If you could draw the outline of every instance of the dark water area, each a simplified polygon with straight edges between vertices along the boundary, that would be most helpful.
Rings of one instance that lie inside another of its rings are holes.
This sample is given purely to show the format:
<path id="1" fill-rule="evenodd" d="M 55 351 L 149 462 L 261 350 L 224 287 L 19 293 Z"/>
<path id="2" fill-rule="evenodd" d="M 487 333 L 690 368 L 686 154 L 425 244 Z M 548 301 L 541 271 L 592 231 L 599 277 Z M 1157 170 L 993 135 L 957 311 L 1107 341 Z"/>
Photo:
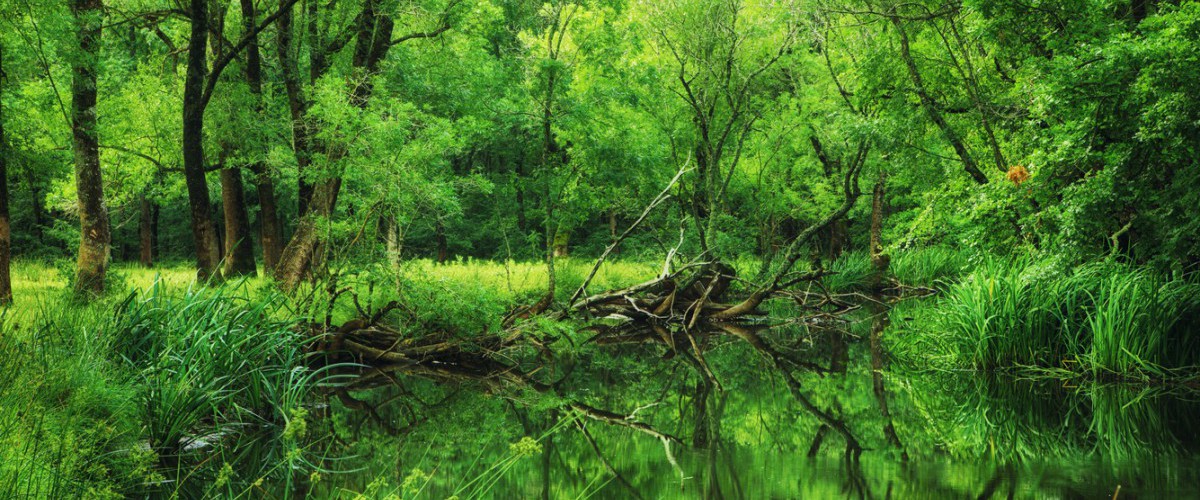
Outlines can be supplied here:
<path id="1" fill-rule="evenodd" d="M 854 324 L 831 328 L 797 325 L 769 328 L 727 325 L 691 335 L 654 328 L 589 330 L 573 347 L 537 352 L 492 353 L 508 364 L 415 366 L 366 375 L 375 389 L 350 391 L 363 407 L 326 417 L 345 458 L 342 471 L 316 476 L 298 488 L 317 497 L 362 493 L 370 497 L 441 498 L 1200 498 L 1200 397 L 1192 388 L 1155 384 L 1110 384 L 970 372 L 928 371 L 889 354 L 887 311 L 865 314 Z"/>

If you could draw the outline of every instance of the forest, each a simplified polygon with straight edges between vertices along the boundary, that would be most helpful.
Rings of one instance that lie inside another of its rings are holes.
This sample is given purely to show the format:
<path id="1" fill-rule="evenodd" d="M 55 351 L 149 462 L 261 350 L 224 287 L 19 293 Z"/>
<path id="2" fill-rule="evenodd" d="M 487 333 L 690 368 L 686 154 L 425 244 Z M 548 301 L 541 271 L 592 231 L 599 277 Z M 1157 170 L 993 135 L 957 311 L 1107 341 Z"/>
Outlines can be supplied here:
<path id="1" fill-rule="evenodd" d="M 1200 162 L 1200 1 L 1186 0 L 0 0 L 0 498 L 1181 498 L 1200 494 Z"/>

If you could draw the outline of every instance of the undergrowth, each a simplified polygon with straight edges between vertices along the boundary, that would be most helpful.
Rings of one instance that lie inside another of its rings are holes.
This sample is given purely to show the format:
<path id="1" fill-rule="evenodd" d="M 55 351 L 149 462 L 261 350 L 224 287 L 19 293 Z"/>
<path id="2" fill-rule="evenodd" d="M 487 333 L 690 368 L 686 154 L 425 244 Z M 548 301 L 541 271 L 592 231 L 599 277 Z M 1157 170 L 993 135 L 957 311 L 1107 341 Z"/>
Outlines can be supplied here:
<path id="1" fill-rule="evenodd" d="M 893 341 L 905 358 L 936 360 L 950 367 L 982 369 L 1017 367 L 1059 368 L 1072 373 L 1101 377 L 1165 377 L 1178 375 L 1200 363 L 1200 339 L 1191 333 L 1200 315 L 1200 285 L 1187 279 L 1171 279 L 1150 271 L 1112 263 L 1093 263 L 1070 270 L 1048 271 L 1029 259 L 988 259 L 978 263 L 966 278 L 948 287 L 937 302 L 916 312 L 917 320 L 904 328 Z"/>

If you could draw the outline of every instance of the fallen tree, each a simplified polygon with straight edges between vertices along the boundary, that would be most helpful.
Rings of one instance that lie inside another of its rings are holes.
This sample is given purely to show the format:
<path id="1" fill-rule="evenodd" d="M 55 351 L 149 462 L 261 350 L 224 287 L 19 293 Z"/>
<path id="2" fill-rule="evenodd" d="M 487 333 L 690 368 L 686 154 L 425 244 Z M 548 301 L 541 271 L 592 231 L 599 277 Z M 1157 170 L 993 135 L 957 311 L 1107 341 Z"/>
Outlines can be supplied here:
<path id="1" fill-rule="evenodd" d="M 858 146 L 855 156 L 846 166 L 842 181 L 843 200 L 838 208 L 791 239 L 787 247 L 784 260 L 763 283 L 746 283 L 749 293 L 737 301 L 727 302 L 728 293 L 739 279 L 731 266 L 719 260 L 691 263 L 674 272 L 669 271 L 676 252 L 669 252 L 663 273 L 656 279 L 622 289 L 608 291 L 582 298 L 596 271 L 611 252 L 624 238 L 618 238 L 599 258 L 588 277 L 572 296 L 565 308 L 556 312 L 555 317 L 562 318 L 582 312 L 593 317 L 615 317 L 664 323 L 680 323 L 692 328 L 702 321 L 732 321 L 762 314 L 758 309 L 765 300 L 778 296 L 799 283 L 817 281 L 828 273 L 821 271 L 794 274 L 793 268 L 814 237 L 847 215 L 862 194 L 858 181 L 869 152 L 869 144 L 865 141 Z M 510 325 L 516 320 L 539 314 L 552 306 L 544 300 L 507 318 L 505 324 Z M 647 212 L 659 204 L 665 195 L 666 189 L 647 206 Z M 625 235 L 646 217 L 644 212 Z M 672 183 L 679 179 L 678 173 Z"/>

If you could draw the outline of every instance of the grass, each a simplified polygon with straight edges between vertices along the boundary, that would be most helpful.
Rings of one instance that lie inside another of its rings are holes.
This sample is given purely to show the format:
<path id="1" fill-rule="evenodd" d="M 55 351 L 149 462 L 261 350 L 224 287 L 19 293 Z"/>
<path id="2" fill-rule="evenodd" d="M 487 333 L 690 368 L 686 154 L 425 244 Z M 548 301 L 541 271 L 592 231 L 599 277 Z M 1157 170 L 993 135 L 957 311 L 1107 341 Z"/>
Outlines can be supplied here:
<path id="1" fill-rule="evenodd" d="M 1020 366 L 1059 367 L 1096 376 L 1163 377 L 1200 364 L 1200 341 L 1187 331 L 1200 313 L 1200 285 L 1186 280 L 1169 279 L 1142 269 L 1106 263 L 1093 264 L 1062 272 L 1047 272 L 1030 259 L 989 259 L 977 264 L 973 272 L 960 282 L 948 286 L 944 294 L 923 316 L 907 339 L 899 339 L 900 349 L 949 360 L 953 366 L 986 369 Z"/>
<path id="2" fill-rule="evenodd" d="M 941 247 L 924 248 L 900 251 L 892 254 L 888 271 L 892 278 L 903 284 L 911 286 L 940 287 L 946 286 L 961 278 L 968 267 L 966 255 L 962 251 Z M 873 271 L 869 255 L 864 252 L 848 252 L 827 265 L 827 270 L 836 273 L 824 278 L 823 283 L 831 292 L 840 293 L 862 291 L 869 287 Z"/>
<path id="3" fill-rule="evenodd" d="M 95 303 L 83 304 L 73 300 L 47 266 L 21 262 L 14 270 L 16 305 L 5 309 L 0 340 L 0 497 L 58 498 L 63 497 L 118 498 L 127 495 L 166 495 L 205 496 L 232 493 L 261 479 L 286 483 L 311 464 L 306 452 L 309 442 L 294 429 L 303 422 L 312 387 L 322 379 L 322 373 L 307 369 L 303 360 L 306 339 L 279 297 L 256 288 L 256 281 L 240 281 L 213 288 L 190 287 L 191 273 L 182 269 L 153 272 L 134 268 L 117 268 L 138 291 L 114 291 Z"/>
<path id="4" fill-rule="evenodd" d="M 968 268 L 968 261 L 967 256 L 963 251 L 942 247 L 929 247 L 895 252 L 890 263 L 889 271 L 899 282 L 910 285 L 929 286 L 947 285 L 961 278 Z"/>

